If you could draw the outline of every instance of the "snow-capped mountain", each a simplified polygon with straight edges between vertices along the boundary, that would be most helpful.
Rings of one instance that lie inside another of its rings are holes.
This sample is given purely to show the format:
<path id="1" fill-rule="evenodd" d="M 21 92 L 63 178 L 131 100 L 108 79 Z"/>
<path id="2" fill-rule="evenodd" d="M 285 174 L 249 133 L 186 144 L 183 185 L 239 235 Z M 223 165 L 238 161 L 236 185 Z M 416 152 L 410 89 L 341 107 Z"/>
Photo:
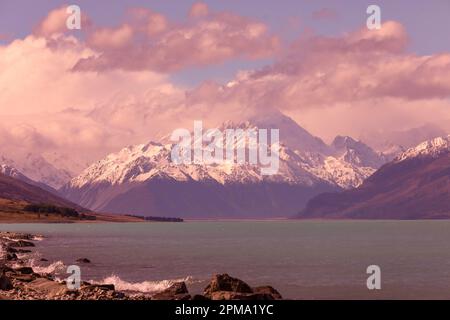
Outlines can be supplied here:
<path id="1" fill-rule="evenodd" d="M 335 193 L 320 194 L 308 201 L 305 209 L 300 212 L 299 218 L 347 218 L 370 219 L 437 219 L 450 217 L 450 135 L 429 140 L 409 149 L 392 161 L 384 165 L 371 176 L 358 188 Z"/>
<path id="2" fill-rule="evenodd" d="M 332 146 L 334 149 L 334 155 L 340 159 L 357 166 L 364 167 L 377 168 L 386 163 L 386 157 L 382 153 L 378 153 L 368 146 L 361 141 L 357 141 L 350 137 L 346 136 L 338 136 L 333 140 Z"/>
<path id="3" fill-rule="evenodd" d="M 126 213 L 153 214 L 168 214 L 202 216 L 250 215 L 285 216 L 293 213 L 312 196 L 320 192 L 337 190 L 358 186 L 362 181 L 373 173 L 381 162 L 381 157 L 367 146 L 350 138 L 338 139 L 335 145 L 328 146 L 320 139 L 311 135 L 291 119 L 281 114 L 271 115 L 271 117 L 254 118 L 237 124 L 229 122 L 224 123 L 219 129 L 280 129 L 279 169 L 276 175 L 262 175 L 260 166 L 248 164 L 239 165 L 229 162 L 211 165 L 203 164 L 174 164 L 171 160 L 171 151 L 173 146 L 166 137 L 160 141 L 127 147 L 93 164 L 60 190 L 68 199 L 95 210 Z"/>
<path id="4" fill-rule="evenodd" d="M 450 135 L 446 136 L 438 137 L 421 143 L 415 147 L 409 149 L 404 152 L 394 159 L 394 162 L 398 162 L 403 161 L 407 159 L 418 157 L 437 157 L 443 153 L 448 153 L 450 150 Z"/>
<path id="5" fill-rule="evenodd" d="M 25 181 L 26 180 L 30 180 L 16 169 L 12 167 L 5 164 L 0 164 L 0 173 L 13 178 Z"/>
<path id="6" fill-rule="evenodd" d="M 416 146 L 422 142 L 447 135 L 448 132 L 435 124 L 427 123 L 421 126 L 402 130 L 397 130 L 373 132 L 362 134 L 360 138 L 363 141 L 371 147 L 378 151 L 383 152 L 383 154 L 390 154 L 393 150 L 397 155 L 401 152 L 405 150 Z"/>
<path id="7" fill-rule="evenodd" d="M 53 188 L 43 183 L 34 181 L 23 174 L 19 171 L 17 169 L 5 164 L 0 164 L 0 174 L 19 180 L 28 184 L 36 186 L 42 189 L 57 195 L 57 191 Z"/>
<path id="8" fill-rule="evenodd" d="M 56 168 L 40 155 L 28 153 L 22 155 L 15 153 L 13 157 L 11 157 L 4 155 L 0 155 L 0 163 L 9 167 L 14 168 L 22 174 L 32 180 L 36 182 L 42 183 L 55 189 L 60 187 L 66 183 L 71 179 L 71 175 L 67 172 Z"/>

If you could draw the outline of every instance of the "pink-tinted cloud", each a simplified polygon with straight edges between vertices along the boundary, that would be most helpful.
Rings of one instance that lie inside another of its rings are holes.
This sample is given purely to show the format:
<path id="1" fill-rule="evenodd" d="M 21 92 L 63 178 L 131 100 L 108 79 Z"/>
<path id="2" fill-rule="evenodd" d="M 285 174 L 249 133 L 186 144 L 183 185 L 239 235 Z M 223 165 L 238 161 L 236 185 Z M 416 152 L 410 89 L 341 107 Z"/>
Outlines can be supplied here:
<path id="1" fill-rule="evenodd" d="M 91 34 L 88 41 L 92 48 L 100 48 L 108 50 L 122 48 L 132 43 L 134 32 L 132 28 L 129 25 L 125 24 L 117 28 L 100 28 Z"/>
<path id="2" fill-rule="evenodd" d="M 330 138 L 338 133 L 358 136 L 362 131 L 383 128 L 420 126 L 420 122 L 427 121 L 437 123 L 449 128 L 450 110 L 450 53 L 423 56 L 407 53 L 408 37 L 402 25 L 396 22 L 386 22 L 379 31 L 370 31 L 365 28 L 337 37 L 309 36 L 296 41 L 282 58 L 272 65 L 257 71 L 242 72 L 232 81 L 225 86 L 212 83 L 206 83 L 188 95 L 187 104 L 198 109 L 209 109 L 220 114 L 220 110 L 227 110 L 227 117 L 234 115 L 240 116 L 252 110 L 263 112 L 273 109 L 278 109 L 290 114 L 314 133 Z"/>
<path id="3" fill-rule="evenodd" d="M 191 20 L 184 23 L 172 23 L 164 16 L 145 9 L 135 9 L 129 13 L 136 18 L 116 28 L 103 28 L 95 30 L 88 38 L 88 42 L 99 54 L 82 60 L 75 65 L 74 70 L 79 71 L 96 71 L 117 69 L 132 70 L 152 70 L 167 73 L 190 67 L 221 63 L 228 60 L 237 58 L 256 59 L 272 56 L 279 46 L 279 39 L 271 34 L 265 24 L 255 20 L 230 13 L 216 13 L 205 16 L 205 5 L 197 2 L 192 9 L 196 17 L 202 16 L 204 18 Z"/>
<path id="4" fill-rule="evenodd" d="M 423 56 L 406 53 L 408 38 L 403 26 L 395 22 L 386 22 L 379 31 L 371 31 L 364 29 L 339 37 L 332 38 L 317 36 L 313 36 L 301 39 L 292 45 L 285 56 L 272 66 L 253 73 L 241 85 L 243 91 L 256 87 L 266 93 L 264 99 L 285 109 L 296 108 L 311 108 L 343 102 L 351 103 L 358 101 L 385 97 L 400 98 L 407 100 L 442 98 L 450 97 L 450 54 Z"/>
<path id="5" fill-rule="evenodd" d="M 245 70 L 238 73 L 234 79 L 225 85 L 208 81 L 196 88 L 184 88 L 173 84 L 168 76 L 151 70 L 167 72 L 189 66 L 223 61 L 240 55 L 257 56 L 266 50 L 272 38 L 265 25 L 253 20 L 226 13 L 212 13 L 181 24 L 159 18 L 157 13 L 142 9 L 128 12 L 131 18 L 115 28 L 98 28 L 87 34 L 86 43 L 70 36 L 50 37 L 30 36 L 0 47 L 0 114 L 1 120 L 0 141 L 3 147 L 25 141 L 31 152 L 49 149 L 63 151 L 75 157 L 83 156 L 88 163 L 129 144 L 146 142 L 160 134 L 166 134 L 176 127 L 191 128 L 193 119 L 201 119 L 208 125 L 215 125 L 227 120 L 244 120 L 253 114 L 279 109 L 295 118 L 302 125 L 317 135 L 329 138 L 337 134 L 350 134 L 357 137 L 364 131 L 418 126 L 423 122 L 439 123 L 445 128 L 450 128 L 450 53 L 423 56 L 407 52 L 408 36 L 402 25 L 395 22 L 386 22 L 379 31 L 370 31 L 364 28 L 338 37 L 325 37 L 314 35 L 303 37 L 287 48 L 276 62 L 260 70 Z M 82 72 L 72 72 L 72 67 L 77 64 Z M 143 38 L 149 41 L 144 46 L 138 42 Z"/>
<path id="6" fill-rule="evenodd" d="M 195 18 L 207 16 L 209 13 L 209 8 L 206 3 L 201 2 L 197 2 L 192 5 L 192 6 L 189 13 L 189 16 Z"/>
<path id="7" fill-rule="evenodd" d="M 40 36 L 49 37 L 56 34 L 61 34 L 65 33 L 69 31 L 66 25 L 66 21 L 70 15 L 67 11 L 68 6 L 62 6 L 49 12 L 47 16 L 41 21 L 38 24 L 34 29 L 34 34 Z M 88 28 L 91 23 L 87 15 L 83 12 L 81 12 L 81 24 L 82 28 Z"/>

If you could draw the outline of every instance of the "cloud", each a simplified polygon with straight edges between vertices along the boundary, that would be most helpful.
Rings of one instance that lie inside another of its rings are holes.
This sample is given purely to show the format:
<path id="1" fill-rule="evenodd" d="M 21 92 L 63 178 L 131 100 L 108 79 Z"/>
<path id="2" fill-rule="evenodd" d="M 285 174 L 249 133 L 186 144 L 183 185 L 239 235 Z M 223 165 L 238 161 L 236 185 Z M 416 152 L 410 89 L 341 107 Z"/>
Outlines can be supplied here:
<path id="1" fill-rule="evenodd" d="M 116 70 L 101 73 L 87 72 L 72 72 L 71 68 L 80 58 L 92 55 L 96 53 L 74 37 L 66 36 L 53 39 L 38 38 L 29 36 L 22 40 L 16 40 L 8 45 L 0 46 L 0 116 L 1 122 L 0 139 L 3 151 L 7 146 L 22 146 L 30 152 L 40 153 L 50 150 L 57 150 L 75 159 L 82 158 L 81 163 L 93 161 L 128 144 L 139 143 L 147 141 L 158 132 L 166 132 L 164 128 L 169 126 L 169 119 L 176 118 L 177 107 L 182 105 L 185 89 L 172 85 L 167 76 L 149 71 L 136 72 Z"/>
<path id="2" fill-rule="evenodd" d="M 49 12 L 47 16 L 41 21 L 35 27 L 33 31 L 34 35 L 47 37 L 51 37 L 53 35 L 66 33 L 71 30 L 69 30 L 66 25 L 66 21 L 70 15 L 67 11 L 67 6 L 62 6 Z M 82 29 L 90 26 L 91 22 L 87 15 L 82 11 L 81 14 L 81 23 Z"/>
<path id="3" fill-rule="evenodd" d="M 115 49 L 122 48 L 131 43 L 134 33 L 133 29 L 129 25 L 125 24 L 117 28 L 100 28 L 91 34 L 88 40 L 89 45 L 93 48 L 110 49 Z"/>
<path id="4" fill-rule="evenodd" d="M 207 16 L 209 13 L 209 8 L 206 3 L 201 2 L 197 2 L 193 4 L 190 10 L 189 15 L 190 17 L 195 18 Z"/>
<path id="5" fill-rule="evenodd" d="M 95 51 L 85 46 L 82 42 L 71 37 L 65 37 L 55 40 L 51 40 L 30 36 L 22 40 L 17 40 L 6 46 L 0 46 L 0 87 L 2 91 L 0 95 L 0 114 L 9 115 L 42 114 L 56 112 L 72 107 L 83 109 L 92 109 L 101 101 L 109 100 L 124 92 L 130 94 L 143 95 L 150 88 L 158 90 L 168 84 L 167 76 L 149 71 L 131 72 L 116 70 L 99 74 L 91 72 L 79 73 L 70 71 L 76 62 L 84 57 L 95 55 Z"/>
<path id="6" fill-rule="evenodd" d="M 232 90 L 236 91 L 265 92 L 261 95 L 265 101 L 254 101 L 254 105 L 269 104 L 282 109 L 312 108 L 325 107 L 338 103 L 350 103 L 387 97 L 407 100 L 430 99 L 438 98 L 443 99 L 450 96 L 450 53 L 425 56 L 419 56 L 406 52 L 408 37 L 403 27 L 397 22 L 386 22 L 379 31 L 371 31 L 364 29 L 338 37 L 309 36 L 296 41 L 282 58 L 272 65 L 251 73 L 244 79 L 239 80 Z"/>
<path id="7" fill-rule="evenodd" d="M 367 131 L 418 126 L 423 122 L 438 123 L 445 128 L 450 128 L 450 53 L 423 56 L 407 52 L 408 36 L 402 25 L 396 22 L 385 22 L 379 31 L 370 31 L 364 28 L 335 37 L 327 37 L 311 34 L 303 36 L 282 51 L 275 63 L 261 69 L 240 71 L 227 85 L 208 80 L 195 88 L 186 88 L 172 83 L 167 73 L 191 66 L 216 63 L 242 56 L 252 59 L 270 54 L 279 46 L 278 41 L 261 22 L 229 13 L 209 13 L 179 24 L 149 9 L 135 9 L 128 12 L 128 18 L 116 27 L 95 27 L 88 31 L 85 42 L 68 35 L 57 34 L 59 29 L 48 27 L 41 36 L 33 35 L 0 46 L 0 140 L 2 147 L 23 144 L 29 151 L 38 152 L 57 150 L 85 163 L 96 160 L 129 144 L 142 143 L 166 134 L 179 127 L 191 128 L 193 120 L 203 120 L 207 126 L 217 125 L 226 120 L 241 120 L 257 114 L 279 110 L 289 114 L 313 133 L 330 139 L 337 134 L 350 134 L 356 137 Z"/>
<path id="8" fill-rule="evenodd" d="M 235 79 L 224 86 L 212 83 L 207 83 L 189 93 L 187 100 L 188 105 L 209 108 L 220 115 L 220 110 L 227 110 L 227 116 L 243 114 L 252 110 L 267 112 L 273 109 L 278 109 L 290 115 L 316 134 L 330 139 L 337 134 L 350 134 L 357 137 L 364 131 L 416 126 L 424 121 L 438 123 L 449 129 L 450 107 L 450 53 L 421 56 L 407 52 L 408 36 L 402 25 L 392 21 L 383 24 L 381 30 L 371 32 L 365 28 L 337 37 L 329 37 L 310 35 L 301 38 L 293 44 L 277 62 L 260 70 L 241 72 Z"/>
<path id="9" fill-rule="evenodd" d="M 0 141 L 3 147 L 7 145 L 12 145 L 21 146 L 22 148 L 26 148 L 31 149 L 37 146 L 43 150 L 50 148 L 54 146 L 53 142 L 44 136 L 34 127 L 28 124 L 20 124 L 10 127 L 4 127 L 0 128 Z"/>
<path id="10" fill-rule="evenodd" d="M 141 70 L 152 70 L 158 72 L 168 73 L 191 67 L 218 64 L 231 59 L 241 58 L 253 60 L 272 56 L 277 50 L 280 44 L 278 38 L 270 33 L 267 26 L 261 22 L 231 13 L 223 12 L 206 14 L 208 10 L 203 3 L 195 3 L 191 10 L 191 15 L 204 18 L 190 20 L 183 23 L 174 23 L 164 16 L 146 9 L 135 9 L 130 11 L 129 16 L 134 18 L 115 28 L 99 28 L 91 33 L 88 38 L 89 45 L 97 51 L 98 55 L 88 57 L 79 60 L 73 68 L 77 71 L 98 71 L 119 69 L 136 71 Z"/>

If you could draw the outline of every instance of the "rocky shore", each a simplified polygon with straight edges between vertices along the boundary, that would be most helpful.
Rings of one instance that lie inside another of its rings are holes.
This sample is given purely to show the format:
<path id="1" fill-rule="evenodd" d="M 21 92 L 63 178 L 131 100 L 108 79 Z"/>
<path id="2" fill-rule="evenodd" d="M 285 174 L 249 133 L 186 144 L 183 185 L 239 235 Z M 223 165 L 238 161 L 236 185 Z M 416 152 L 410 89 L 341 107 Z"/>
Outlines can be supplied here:
<path id="1" fill-rule="evenodd" d="M 151 295 L 133 295 L 115 290 L 114 284 L 96 284 L 82 281 L 80 288 L 76 290 L 70 290 L 64 281 L 57 281 L 52 274 L 41 274 L 34 271 L 27 263 L 27 255 L 32 252 L 36 235 L 22 233 L 0 232 L 0 300 L 132 300 L 271 300 L 282 299 L 280 293 L 270 286 L 251 287 L 243 281 L 232 277 L 227 274 L 214 275 L 202 294 L 190 294 L 185 282 L 175 283 L 164 291 Z"/>

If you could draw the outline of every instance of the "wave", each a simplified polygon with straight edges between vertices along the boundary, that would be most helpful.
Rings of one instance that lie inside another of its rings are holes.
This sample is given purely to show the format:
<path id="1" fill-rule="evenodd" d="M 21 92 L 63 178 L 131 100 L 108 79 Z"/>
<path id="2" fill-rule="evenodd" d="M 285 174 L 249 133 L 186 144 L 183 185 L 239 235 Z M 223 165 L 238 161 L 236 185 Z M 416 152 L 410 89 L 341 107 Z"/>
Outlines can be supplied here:
<path id="1" fill-rule="evenodd" d="M 195 282 L 191 276 L 182 279 L 178 279 L 155 281 L 146 281 L 133 283 L 122 280 L 118 275 L 112 275 L 96 283 L 101 284 L 114 284 L 116 290 L 121 291 L 145 293 L 155 293 L 160 292 L 168 288 L 172 285 L 177 282 L 184 282 L 187 284 L 191 284 Z"/>
<path id="2" fill-rule="evenodd" d="M 47 266 L 43 266 L 36 264 L 35 265 L 35 260 L 31 260 L 30 262 L 30 266 L 34 271 L 34 272 L 42 274 L 52 274 L 57 273 L 64 272 L 66 268 L 65 264 L 61 261 L 58 261 L 54 262 Z"/>

